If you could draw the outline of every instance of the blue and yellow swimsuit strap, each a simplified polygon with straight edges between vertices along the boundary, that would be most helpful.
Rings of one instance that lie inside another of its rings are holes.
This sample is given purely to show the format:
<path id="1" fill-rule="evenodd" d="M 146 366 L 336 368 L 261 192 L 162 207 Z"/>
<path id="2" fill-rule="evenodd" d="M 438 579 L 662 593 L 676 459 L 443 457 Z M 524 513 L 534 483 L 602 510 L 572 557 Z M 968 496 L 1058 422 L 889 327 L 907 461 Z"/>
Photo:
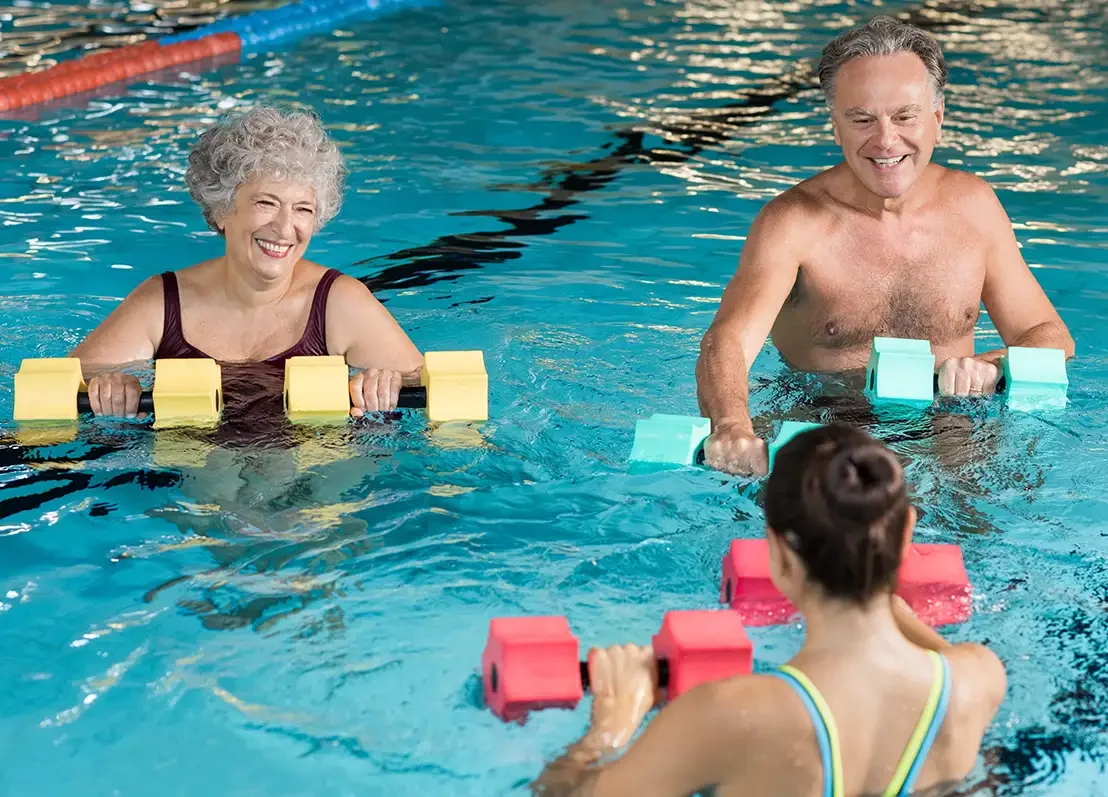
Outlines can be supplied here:
<path id="1" fill-rule="evenodd" d="M 928 755 L 948 710 L 951 690 L 951 681 L 949 665 L 945 657 L 935 651 L 928 651 L 933 664 L 933 680 L 928 699 L 913 734 L 897 768 L 892 781 L 884 792 L 883 797 L 903 797 L 911 793 L 922 766 Z"/>
<path id="2" fill-rule="evenodd" d="M 844 797 L 841 754 L 837 728 L 830 710 L 818 689 L 802 672 L 788 665 L 784 665 L 771 674 L 781 678 L 794 689 L 804 704 L 812 720 L 820 750 L 823 773 L 823 797 Z"/>

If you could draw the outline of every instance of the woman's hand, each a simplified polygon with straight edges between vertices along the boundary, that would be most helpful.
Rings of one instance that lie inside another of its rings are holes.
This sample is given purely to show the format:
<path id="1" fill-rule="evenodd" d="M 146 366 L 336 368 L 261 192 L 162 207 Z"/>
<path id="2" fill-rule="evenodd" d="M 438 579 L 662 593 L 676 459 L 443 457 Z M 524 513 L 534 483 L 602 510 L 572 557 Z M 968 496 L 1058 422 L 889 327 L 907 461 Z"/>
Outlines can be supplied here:
<path id="1" fill-rule="evenodd" d="M 349 389 L 352 405 L 350 414 L 354 417 L 361 417 L 368 412 L 396 410 L 398 402 L 400 390 L 404 382 L 404 373 L 395 370 L 370 368 L 354 375 L 350 380 Z"/>
<path id="2" fill-rule="evenodd" d="M 660 699 L 655 663 L 652 648 L 628 644 L 590 651 L 588 659 L 591 690 L 593 694 L 592 715 L 590 734 L 601 738 L 608 749 L 617 749 L 626 745 L 637 730 L 645 716 Z"/>
<path id="3" fill-rule="evenodd" d="M 88 381 L 88 392 L 90 407 L 95 415 L 145 419 L 147 413 L 137 414 L 141 392 L 141 384 L 135 375 L 118 372 L 112 372 L 98 375 Z"/>

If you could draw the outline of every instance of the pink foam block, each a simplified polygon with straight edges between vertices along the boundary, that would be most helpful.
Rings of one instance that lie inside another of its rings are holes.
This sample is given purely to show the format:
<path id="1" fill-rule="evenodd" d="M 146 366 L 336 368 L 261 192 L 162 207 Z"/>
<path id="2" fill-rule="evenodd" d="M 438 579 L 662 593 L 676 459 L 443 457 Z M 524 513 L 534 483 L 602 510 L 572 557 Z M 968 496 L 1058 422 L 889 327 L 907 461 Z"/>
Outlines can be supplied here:
<path id="1" fill-rule="evenodd" d="M 906 554 L 899 571 L 897 591 L 923 621 L 933 626 L 965 622 L 971 613 L 971 590 L 960 547 L 952 544 L 912 544 Z M 720 600 L 735 609 L 746 625 L 757 626 L 787 623 L 795 614 L 795 608 L 776 588 L 770 580 L 768 546 L 766 539 L 751 540 L 733 540 L 723 561 Z"/>
<path id="2" fill-rule="evenodd" d="M 752 668 L 753 648 L 745 633 L 741 618 L 732 611 L 670 611 L 665 615 L 661 629 L 652 639 L 653 651 L 656 659 L 665 661 L 668 674 L 665 686 L 667 698 L 671 701 L 698 684 L 751 673 Z"/>
<path id="3" fill-rule="evenodd" d="M 583 696 L 577 638 L 572 634 L 565 616 L 495 618 L 490 623 L 488 640 L 482 656 L 483 688 L 486 705 L 500 718 L 509 721 L 523 718 L 529 711 L 547 708 L 574 708 Z"/>

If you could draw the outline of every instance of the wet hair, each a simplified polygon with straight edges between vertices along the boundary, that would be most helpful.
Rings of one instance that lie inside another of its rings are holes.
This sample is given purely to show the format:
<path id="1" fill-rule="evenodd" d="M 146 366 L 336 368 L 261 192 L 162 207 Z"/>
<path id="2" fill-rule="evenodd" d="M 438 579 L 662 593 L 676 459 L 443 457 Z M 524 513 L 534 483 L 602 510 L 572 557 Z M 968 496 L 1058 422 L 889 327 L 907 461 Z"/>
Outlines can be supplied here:
<path id="1" fill-rule="evenodd" d="M 245 113 L 226 116 L 199 137 L 189 154 L 186 181 L 191 196 L 201 207 L 206 221 L 212 230 L 221 232 L 217 222 L 231 212 L 239 186 L 257 177 L 267 177 L 277 180 L 291 179 L 309 184 L 314 187 L 316 207 L 314 230 L 318 231 L 338 213 L 341 205 L 346 171 L 342 156 L 314 113 L 302 111 L 285 111 L 269 106 L 258 106 Z"/>
<path id="2" fill-rule="evenodd" d="M 891 56 L 903 52 L 911 52 L 920 58 L 927 70 L 933 90 L 933 110 L 938 110 L 942 103 L 947 83 L 948 74 L 941 47 L 933 36 L 920 28 L 885 15 L 875 17 L 864 25 L 850 30 L 836 38 L 823 49 L 818 71 L 820 84 L 829 107 L 834 103 L 834 81 L 839 71 L 846 62 L 860 57 Z"/>
<path id="3" fill-rule="evenodd" d="M 893 452 L 861 430 L 840 423 L 813 429 L 796 436 L 778 451 L 765 490 L 766 523 L 800 556 L 811 579 L 821 585 L 827 596 L 864 604 L 881 592 L 894 590 L 910 504 L 902 469 Z"/>

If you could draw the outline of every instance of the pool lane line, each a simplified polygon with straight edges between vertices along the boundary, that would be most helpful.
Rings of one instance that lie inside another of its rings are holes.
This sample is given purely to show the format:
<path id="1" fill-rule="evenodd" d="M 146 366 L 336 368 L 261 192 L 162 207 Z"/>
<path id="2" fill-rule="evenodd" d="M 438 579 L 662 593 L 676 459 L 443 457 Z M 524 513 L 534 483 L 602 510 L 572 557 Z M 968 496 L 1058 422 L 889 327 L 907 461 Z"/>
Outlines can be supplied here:
<path id="1" fill-rule="evenodd" d="M 112 84 L 129 82 L 159 71 L 218 58 L 237 52 L 242 42 L 233 34 L 220 34 L 163 46 L 154 40 L 107 51 L 100 51 L 81 58 L 62 62 L 45 70 L 0 79 L 0 111 L 16 111 L 60 99 L 93 91 Z"/>
<path id="2" fill-rule="evenodd" d="M 128 82 L 167 69 L 199 64 L 214 59 L 266 50 L 315 34 L 332 30 L 338 25 L 353 18 L 378 15 L 405 8 L 431 5 L 438 0 L 304 0 L 277 8 L 224 19 L 189 31 L 110 50 L 100 50 L 59 63 L 44 70 L 0 78 L 0 112 L 16 111 L 60 99 L 84 94 L 109 85 Z"/>

